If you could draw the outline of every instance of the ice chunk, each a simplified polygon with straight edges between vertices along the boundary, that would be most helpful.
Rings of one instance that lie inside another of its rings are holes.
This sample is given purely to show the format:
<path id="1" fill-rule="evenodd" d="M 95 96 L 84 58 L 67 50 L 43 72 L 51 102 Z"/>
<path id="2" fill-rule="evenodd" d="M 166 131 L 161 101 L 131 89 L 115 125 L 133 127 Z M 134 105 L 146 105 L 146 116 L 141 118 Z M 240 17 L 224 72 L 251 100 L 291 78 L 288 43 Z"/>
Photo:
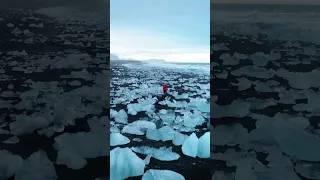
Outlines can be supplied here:
<path id="1" fill-rule="evenodd" d="M 142 180 L 185 180 L 185 178 L 180 174 L 170 170 L 159 170 L 151 169 L 147 171 L 145 171 L 147 172 L 143 175 Z"/>
<path id="2" fill-rule="evenodd" d="M 183 117 L 184 121 L 184 126 L 192 128 L 197 127 L 195 126 L 200 125 L 204 123 L 205 121 L 205 120 L 202 116 L 201 114 L 193 114 L 190 112 L 186 113 L 185 113 Z"/>
<path id="3" fill-rule="evenodd" d="M 182 150 L 183 154 L 184 154 L 191 157 L 195 157 L 197 156 L 198 148 L 198 139 L 195 133 L 192 133 L 184 142 L 182 146 Z"/>
<path id="4" fill-rule="evenodd" d="M 110 178 L 112 180 L 122 180 L 126 178 L 131 177 L 143 175 L 145 167 L 145 165 L 144 161 L 137 156 L 134 152 L 128 148 L 120 148 L 118 147 L 110 151 L 110 173 L 111 171 Z"/>
<path id="5" fill-rule="evenodd" d="M 117 132 L 120 132 L 119 128 L 115 126 L 111 126 L 110 131 L 111 132 L 115 132 L 113 133 Z"/>
<path id="6" fill-rule="evenodd" d="M 142 139 L 138 138 L 133 138 L 132 141 L 140 142 L 144 141 Z"/>
<path id="7" fill-rule="evenodd" d="M 199 138 L 198 145 L 198 151 L 197 156 L 201 158 L 210 158 L 210 132 L 207 132 Z"/>
<path id="8" fill-rule="evenodd" d="M 161 112 L 159 116 L 164 122 L 169 123 L 170 123 L 174 121 L 176 117 L 174 113 L 171 113 L 161 114 Z"/>
<path id="9" fill-rule="evenodd" d="M 7 144 L 15 144 L 19 143 L 19 138 L 16 136 L 14 136 L 10 138 L 2 142 L 2 143 Z"/>
<path id="10" fill-rule="evenodd" d="M 160 127 L 159 131 L 161 135 L 161 139 L 162 141 L 166 141 L 173 140 L 174 136 L 174 132 L 175 132 L 173 129 L 168 126 L 165 126 L 161 128 Z"/>
<path id="11" fill-rule="evenodd" d="M 119 111 L 115 116 L 115 121 L 119 123 L 127 124 L 128 122 L 128 118 L 127 120 L 128 116 L 127 114 L 123 109 Z"/>
<path id="12" fill-rule="evenodd" d="M 174 145 L 178 146 L 182 145 L 185 140 L 188 136 L 178 132 L 175 132 L 174 134 L 174 138 L 172 142 L 173 142 Z"/>
<path id="13" fill-rule="evenodd" d="M 144 132 L 141 131 L 141 129 L 156 129 L 156 127 L 155 123 L 148 121 L 143 120 L 140 120 L 136 121 L 127 125 L 123 128 L 121 132 L 124 133 L 139 135 L 144 135 Z"/>
<path id="14" fill-rule="evenodd" d="M 118 112 L 116 110 L 110 109 L 110 118 L 115 118 L 115 116 L 116 116 Z"/>
<path id="15" fill-rule="evenodd" d="M 149 155 L 147 156 L 146 157 L 144 160 L 146 166 L 147 165 L 150 163 L 151 155 Z"/>
<path id="16" fill-rule="evenodd" d="M 308 179 L 318 179 L 320 176 L 320 165 L 318 164 L 302 163 L 297 163 L 295 167 L 295 171 L 304 177 Z"/>
<path id="17" fill-rule="evenodd" d="M 255 174 L 252 169 L 252 164 L 250 160 L 251 159 L 244 159 L 246 160 L 242 160 L 238 165 L 236 171 L 235 180 L 245 180 L 243 179 L 252 180 L 258 180 Z"/>
<path id="18" fill-rule="evenodd" d="M 273 133 L 272 134 L 274 138 L 277 142 L 282 150 L 288 155 L 297 159 L 314 162 L 319 162 L 320 160 L 320 138 L 311 134 L 308 133 L 287 123 L 281 119 L 277 120 L 279 121 L 274 122 L 270 129 Z"/>
<path id="19" fill-rule="evenodd" d="M 8 22 L 7 27 L 11 28 L 15 27 L 15 25 L 11 23 L 9 23 Z"/>
<path id="20" fill-rule="evenodd" d="M 58 150 L 66 149 L 64 148 L 70 149 L 78 153 L 81 157 L 86 158 L 94 158 L 108 155 L 109 151 L 109 146 L 106 140 L 108 138 L 91 132 L 79 132 L 77 133 L 65 133 L 61 135 L 54 138 L 55 141 L 54 148 Z M 90 146 L 87 145 L 90 144 Z"/>
<path id="21" fill-rule="evenodd" d="M 17 116 L 17 120 L 11 123 L 10 124 L 10 129 L 12 134 L 16 135 L 29 134 L 33 132 L 35 130 L 45 128 L 49 126 L 50 122 L 49 120 L 44 117 L 40 116 Z"/>
<path id="22" fill-rule="evenodd" d="M 8 179 L 14 175 L 19 169 L 22 165 L 23 164 L 23 160 L 20 156 L 16 155 L 14 155 L 8 151 L 4 150 L 0 150 L 0 173 L 0 179 Z"/>
<path id="23" fill-rule="evenodd" d="M 110 138 L 110 144 L 111 146 L 115 146 L 127 144 L 130 142 L 130 139 L 125 136 L 121 135 L 123 134 L 117 133 L 111 133 Z"/>
<path id="24" fill-rule="evenodd" d="M 40 151 L 33 153 L 30 157 L 25 160 L 22 166 L 19 170 L 15 175 L 15 179 L 18 180 L 31 180 L 29 179 L 36 180 L 48 180 L 57 179 L 58 177 L 56 172 L 54 166 L 44 151 Z"/>
<path id="25" fill-rule="evenodd" d="M 11 33 L 17 36 L 18 35 L 22 34 L 22 31 L 18 28 L 16 27 Z"/>
<path id="26" fill-rule="evenodd" d="M 160 134 L 159 130 L 155 129 L 148 129 L 147 131 L 146 138 L 151 140 L 160 141 L 161 139 L 161 132 Z"/>
<path id="27" fill-rule="evenodd" d="M 58 155 L 57 160 L 56 159 L 57 164 L 63 165 L 67 165 L 68 168 L 75 169 L 80 169 L 84 167 L 87 163 L 86 159 L 85 159 L 77 154 L 75 151 L 68 149 L 65 149 L 58 151 Z"/>
<path id="28" fill-rule="evenodd" d="M 144 146 L 140 146 L 142 147 L 133 147 L 131 148 L 134 152 L 139 153 L 146 155 L 150 155 L 154 158 L 163 161 L 171 161 L 179 159 L 180 155 L 172 151 L 171 146 L 170 148 L 162 147 L 158 148 L 160 149 Z"/>

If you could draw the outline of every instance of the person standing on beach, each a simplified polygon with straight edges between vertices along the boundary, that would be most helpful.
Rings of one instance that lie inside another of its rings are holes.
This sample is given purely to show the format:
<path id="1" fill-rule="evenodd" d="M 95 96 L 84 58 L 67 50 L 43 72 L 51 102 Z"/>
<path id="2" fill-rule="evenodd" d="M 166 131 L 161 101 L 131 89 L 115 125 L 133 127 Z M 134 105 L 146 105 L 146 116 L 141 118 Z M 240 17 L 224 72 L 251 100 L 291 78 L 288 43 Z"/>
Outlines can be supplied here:
<path id="1" fill-rule="evenodd" d="M 168 86 L 166 85 L 163 86 L 163 91 L 164 95 L 167 95 Z"/>

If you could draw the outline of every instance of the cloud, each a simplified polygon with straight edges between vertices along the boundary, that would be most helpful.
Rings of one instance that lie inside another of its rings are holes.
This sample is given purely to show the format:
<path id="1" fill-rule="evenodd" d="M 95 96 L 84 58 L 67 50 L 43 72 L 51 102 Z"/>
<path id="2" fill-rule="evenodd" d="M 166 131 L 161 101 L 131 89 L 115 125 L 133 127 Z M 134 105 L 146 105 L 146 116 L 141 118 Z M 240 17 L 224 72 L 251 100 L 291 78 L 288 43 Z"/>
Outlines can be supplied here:
<path id="1" fill-rule="evenodd" d="M 50 7 L 57 6 L 79 7 L 98 8 L 105 8 L 109 7 L 109 0 L 60 0 L 0 0 L 0 9 L 17 8 L 34 8 L 34 9 Z"/>
<path id="2" fill-rule="evenodd" d="M 210 48 L 209 37 L 207 46 L 200 46 L 194 45 L 183 38 L 170 35 L 158 32 L 157 33 L 143 30 L 139 29 L 127 28 L 123 27 L 123 28 L 116 27 L 111 26 L 110 39 L 110 52 L 119 55 L 120 58 L 124 59 L 128 59 L 128 58 L 140 60 L 157 59 L 164 59 L 170 62 L 210 62 Z"/>
<path id="3" fill-rule="evenodd" d="M 319 0 L 216 0 L 209 2 L 213 4 L 224 3 L 229 3 L 246 4 L 308 4 L 313 5 L 320 4 Z"/>

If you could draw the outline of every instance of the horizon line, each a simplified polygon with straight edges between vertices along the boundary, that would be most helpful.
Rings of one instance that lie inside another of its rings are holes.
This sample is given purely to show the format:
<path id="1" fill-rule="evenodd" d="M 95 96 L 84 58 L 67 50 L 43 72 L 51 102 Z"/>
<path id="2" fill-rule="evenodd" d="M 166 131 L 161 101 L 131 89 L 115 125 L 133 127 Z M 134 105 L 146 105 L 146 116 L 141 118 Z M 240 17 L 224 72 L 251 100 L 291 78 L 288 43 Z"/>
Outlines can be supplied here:
<path id="1" fill-rule="evenodd" d="M 314 6 L 314 5 L 316 6 L 320 6 L 320 3 L 315 4 L 309 3 L 308 4 L 302 3 L 276 3 L 272 2 L 274 3 L 270 3 L 264 2 L 265 3 L 249 2 L 210 2 L 210 4 L 220 4 L 231 5 L 229 4 L 236 5 L 299 5 Z"/>

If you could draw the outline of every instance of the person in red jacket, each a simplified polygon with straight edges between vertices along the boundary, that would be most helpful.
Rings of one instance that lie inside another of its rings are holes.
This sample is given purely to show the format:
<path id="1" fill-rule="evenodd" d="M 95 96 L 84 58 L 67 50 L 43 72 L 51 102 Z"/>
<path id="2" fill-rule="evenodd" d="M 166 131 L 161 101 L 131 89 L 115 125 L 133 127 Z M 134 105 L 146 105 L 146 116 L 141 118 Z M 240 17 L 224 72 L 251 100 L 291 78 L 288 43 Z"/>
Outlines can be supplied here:
<path id="1" fill-rule="evenodd" d="M 167 94 L 168 86 L 167 85 L 163 85 L 163 92 L 165 96 Z"/>

